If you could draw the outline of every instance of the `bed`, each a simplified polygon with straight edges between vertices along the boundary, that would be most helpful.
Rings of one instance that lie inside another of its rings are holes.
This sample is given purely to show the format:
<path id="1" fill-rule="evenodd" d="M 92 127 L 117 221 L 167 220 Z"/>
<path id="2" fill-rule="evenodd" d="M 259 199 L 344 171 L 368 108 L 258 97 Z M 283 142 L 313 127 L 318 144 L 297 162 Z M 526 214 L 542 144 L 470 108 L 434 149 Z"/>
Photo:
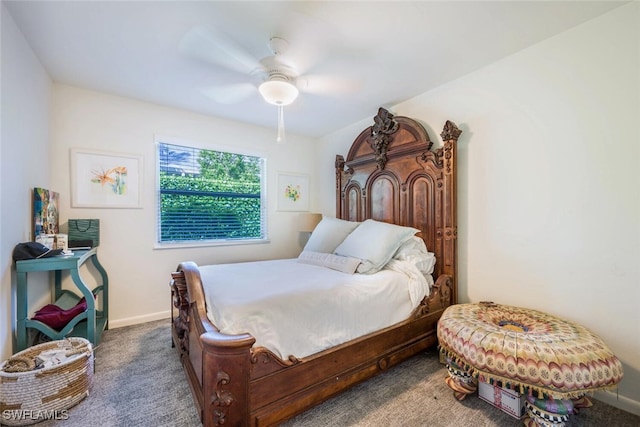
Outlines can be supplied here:
<path id="1" fill-rule="evenodd" d="M 336 220 L 363 224 L 371 222 L 413 228 L 435 258 L 427 292 L 406 315 L 391 324 L 302 357 L 273 351 L 250 333 L 225 334 L 213 321 L 208 307 L 218 303 L 205 293 L 206 283 L 219 271 L 187 261 L 179 264 L 171 279 L 172 309 L 172 340 L 178 351 L 198 410 L 204 426 L 258 426 L 278 424 L 436 344 L 436 325 L 445 308 L 457 302 L 456 246 L 457 236 L 456 209 L 456 144 L 461 131 L 448 120 L 441 134 L 443 146 L 432 151 L 432 143 L 424 127 L 415 120 L 394 115 L 381 107 L 371 125 L 358 135 L 345 158 L 337 154 L 335 163 L 336 199 Z M 277 269 L 286 272 L 287 266 Z"/>

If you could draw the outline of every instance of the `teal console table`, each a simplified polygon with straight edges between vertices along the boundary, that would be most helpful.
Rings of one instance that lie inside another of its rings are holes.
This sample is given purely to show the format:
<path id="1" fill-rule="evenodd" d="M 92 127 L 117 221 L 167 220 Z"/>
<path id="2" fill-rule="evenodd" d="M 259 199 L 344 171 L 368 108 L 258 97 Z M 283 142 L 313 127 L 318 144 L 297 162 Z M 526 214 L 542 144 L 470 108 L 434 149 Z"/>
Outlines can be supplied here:
<path id="1" fill-rule="evenodd" d="M 108 277 L 106 271 L 99 262 L 97 256 L 97 247 L 89 250 L 80 250 L 74 251 L 73 255 L 62 255 L 46 258 L 16 261 L 17 283 L 17 337 L 15 353 L 28 347 L 28 329 L 36 329 L 55 341 L 68 336 L 86 337 L 95 347 L 99 342 L 103 331 L 108 328 Z M 74 318 L 62 329 L 58 331 L 39 321 L 28 319 L 27 274 L 40 271 L 49 271 L 54 273 L 54 292 L 52 296 L 52 302 L 65 310 L 75 306 L 83 296 L 87 303 L 87 310 Z M 101 281 L 95 288 L 90 289 L 80 275 L 80 267 L 89 260 L 100 275 Z M 79 293 L 66 289 L 62 289 L 62 271 L 69 271 L 72 280 Z M 98 300 L 102 304 L 95 304 Z"/>

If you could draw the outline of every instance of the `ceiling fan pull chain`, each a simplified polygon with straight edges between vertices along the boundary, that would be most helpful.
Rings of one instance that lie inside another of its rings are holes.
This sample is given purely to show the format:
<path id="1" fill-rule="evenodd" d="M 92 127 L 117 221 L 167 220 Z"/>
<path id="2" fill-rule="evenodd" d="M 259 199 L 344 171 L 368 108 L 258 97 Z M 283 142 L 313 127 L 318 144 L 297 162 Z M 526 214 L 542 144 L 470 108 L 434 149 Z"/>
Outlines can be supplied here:
<path id="1" fill-rule="evenodd" d="M 284 115 L 283 111 L 284 107 L 283 105 L 279 105 L 278 108 L 278 128 L 276 141 L 278 144 L 282 144 L 286 142 L 285 136 L 284 123 Z"/>

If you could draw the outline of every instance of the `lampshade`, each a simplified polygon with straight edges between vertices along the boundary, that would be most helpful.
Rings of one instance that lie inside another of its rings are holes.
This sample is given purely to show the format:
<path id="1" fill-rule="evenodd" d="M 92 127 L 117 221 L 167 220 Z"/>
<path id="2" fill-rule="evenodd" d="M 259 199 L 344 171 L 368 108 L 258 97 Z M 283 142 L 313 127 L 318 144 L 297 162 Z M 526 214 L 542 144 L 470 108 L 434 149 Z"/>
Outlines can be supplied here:
<path id="1" fill-rule="evenodd" d="M 259 87 L 259 91 L 265 100 L 267 102 L 274 105 L 282 106 L 291 104 L 298 96 L 299 92 L 295 85 L 285 80 L 269 80 L 262 83 Z"/>
<path id="2" fill-rule="evenodd" d="M 315 228 L 322 218 L 322 214 L 318 213 L 305 213 L 298 216 L 297 226 L 298 224 L 298 231 L 303 232 L 312 232 Z"/>

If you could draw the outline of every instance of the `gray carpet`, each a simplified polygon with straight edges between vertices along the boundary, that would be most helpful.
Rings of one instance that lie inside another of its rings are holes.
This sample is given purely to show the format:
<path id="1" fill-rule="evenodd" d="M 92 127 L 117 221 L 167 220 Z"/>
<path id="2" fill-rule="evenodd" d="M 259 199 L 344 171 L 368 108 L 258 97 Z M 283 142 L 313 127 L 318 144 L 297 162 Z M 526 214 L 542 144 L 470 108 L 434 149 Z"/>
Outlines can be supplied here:
<path id="1" fill-rule="evenodd" d="M 195 427 L 201 426 L 199 417 L 194 408 L 190 390 L 176 350 L 171 347 L 169 319 L 104 331 L 102 341 L 95 350 L 95 374 L 89 396 L 79 404 L 69 410 L 67 420 L 57 421 L 46 421 L 36 426 L 83 427 L 98 425 L 104 427 L 119 426 L 161 426 L 174 427 L 178 426 Z"/>
<path id="2" fill-rule="evenodd" d="M 96 370 L 90 396 L 68 411 L 69 419 L 62 421 L 46 421 L 37 426 L 84 427 L 88 425 L 115 426 L 146 426 L 199 427 L 201 424 L 195 411 L 190 391 L 176 351 L 171 345 L 169 320 L 164 320 L 105 331 L 102 343 L 96 348 Z M 284 423 L 283 427 L 370 426 L 418 426 L 445 427 L 522 426 L 522 422 L 513 418 L 472 395 L 461 402 L 456 401 L 444 381 L 446 370 L 439 362 L 435 350 L 414 357 L 378 376 Z M 640 418 L 601 402 L 594 401 L 594 406 L 575 415 L 567 425 L 571 427 L 599 427 L 603 426 L 640 427 Z"/>

